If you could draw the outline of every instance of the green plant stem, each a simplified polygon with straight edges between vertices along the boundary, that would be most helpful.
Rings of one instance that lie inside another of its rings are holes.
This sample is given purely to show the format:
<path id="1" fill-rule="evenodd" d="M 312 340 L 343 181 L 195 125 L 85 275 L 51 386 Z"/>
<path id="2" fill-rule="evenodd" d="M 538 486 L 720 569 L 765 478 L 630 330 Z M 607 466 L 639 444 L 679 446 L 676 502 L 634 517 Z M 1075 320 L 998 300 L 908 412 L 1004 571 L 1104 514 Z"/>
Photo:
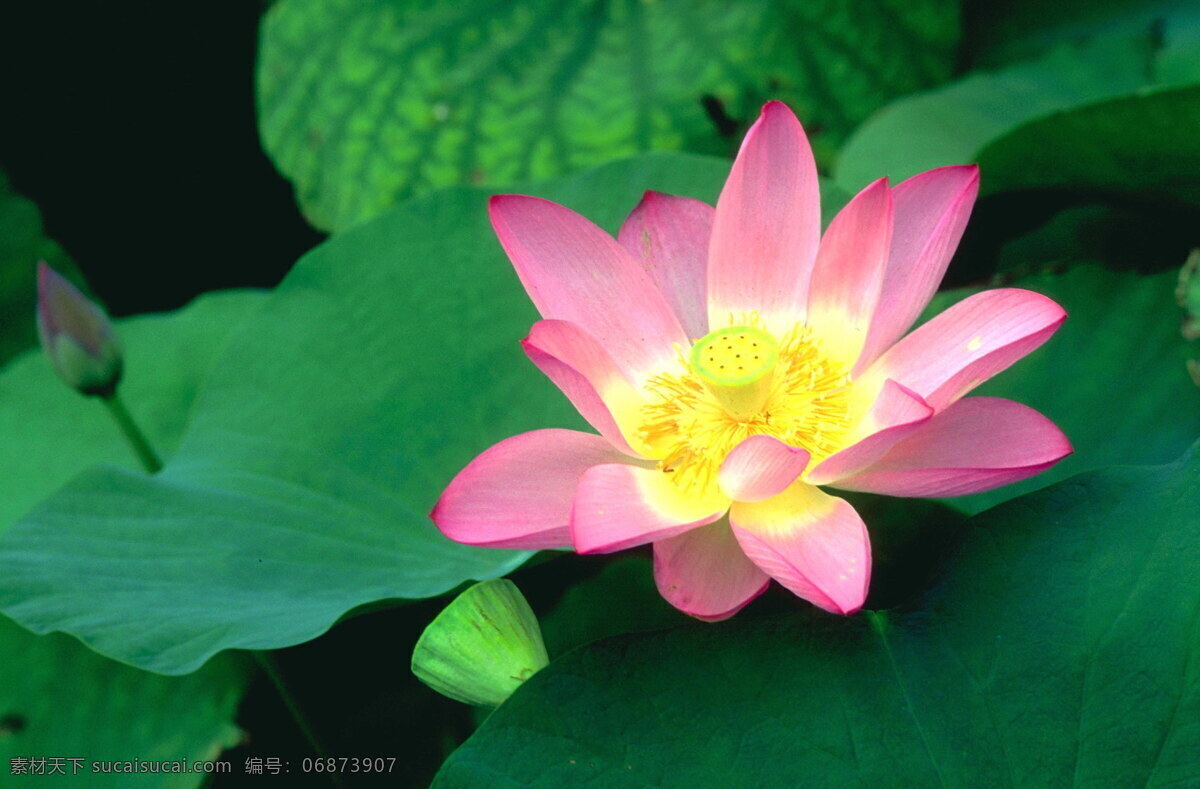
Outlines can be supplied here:
<path id="1" fill-rule="evenodd" d="M 111 393 L 103 396 L 101 398 L 145 469 L 152 474 L 156 473 L 162 469 L 163 465 L 159 457 L 147 439 L 134 420 L 114 389 Z"/>
<path id="2" fill-rule="evenodd" d="M 267 651 L 252 651 L 255 660 L 270 680 L 306 740 L 318 758 L 327 758 L 328 754 L 317 738 L 314 731 L 307 718 L 299 706 L 295 698 L 285 684 L 274 660 Z M 331 783 L 338 788 L 343 786 L 339 774 L 335 772 L 328 772 Z"/>

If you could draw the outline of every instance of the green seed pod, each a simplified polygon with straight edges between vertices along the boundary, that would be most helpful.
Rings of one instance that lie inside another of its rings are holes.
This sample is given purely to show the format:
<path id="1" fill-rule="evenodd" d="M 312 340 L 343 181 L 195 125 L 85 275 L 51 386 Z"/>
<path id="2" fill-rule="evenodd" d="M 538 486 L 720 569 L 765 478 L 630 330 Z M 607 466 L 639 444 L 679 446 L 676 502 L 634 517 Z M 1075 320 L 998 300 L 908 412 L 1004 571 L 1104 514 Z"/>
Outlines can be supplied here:
<path id="1" fill-rule="evenodd" d="M 499 706 L 517 687 L 549 662 L 537 620 L 522 594 L 514 584 L 505 578 L 476 583 L 457 597 L 428 625 L 415 646 L 412 661 L 412 671 L 421 681 L 445 696 L 473 705 Z"/>

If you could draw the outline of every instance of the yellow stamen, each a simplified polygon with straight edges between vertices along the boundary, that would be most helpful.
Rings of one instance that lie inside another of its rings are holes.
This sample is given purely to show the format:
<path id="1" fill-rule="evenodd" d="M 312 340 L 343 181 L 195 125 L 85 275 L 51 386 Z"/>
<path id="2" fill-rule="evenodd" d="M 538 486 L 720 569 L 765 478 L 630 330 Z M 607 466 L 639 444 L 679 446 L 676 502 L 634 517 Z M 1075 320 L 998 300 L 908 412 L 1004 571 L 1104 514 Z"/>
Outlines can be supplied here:
<path id="1" fill-rule="evenodd" d="M 736 326 L 709 333 L 694 344 L 690 355 L 690 367 L 701 379 L 731 417 L 747 419 L 759 412 L 769 396 L 779 349 L 774 337 L 764 330 L 748 326 Z"/>
<path id="2" fill-rule="evenodd" d="M 680 355 L 681 372 L 656 375 L 647 381 L 647 404 L 643 406 L 639 437 L 660 468 L 680 487 L 704 495 L 715 490 L 717 471 L 728 452 L 750 435 L 766 434 L 811 453 L 810 467 L 838 450 L 852 427 L 853 417 L 848 370 L 822 352 L 819 341 L 802 325 L 797 325 L 778 341 L 761 327 L 753 315 L 703 337 L 686 356 Z M 754 349 L 766 350 L 755 361 Z"/>

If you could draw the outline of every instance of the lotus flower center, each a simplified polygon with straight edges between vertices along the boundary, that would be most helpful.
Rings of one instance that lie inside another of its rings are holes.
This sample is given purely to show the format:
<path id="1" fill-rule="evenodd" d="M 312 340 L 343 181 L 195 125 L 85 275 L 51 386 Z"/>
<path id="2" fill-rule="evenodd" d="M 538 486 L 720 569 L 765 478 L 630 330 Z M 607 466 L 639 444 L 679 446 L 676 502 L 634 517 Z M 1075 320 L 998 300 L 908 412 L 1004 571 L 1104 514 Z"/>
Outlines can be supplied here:
<path id="1" fill-rule="evenodd" d="M 658 467 L 683 489 L 702 494 L 715 490 L 717 471 L 728 452 L 751 435 L 766 434 L 811 453 L 812 466 L 840 449 L 853 424 L 848 370 L 821 351 L 820 342 L 801 323 L 778 340 L 762 326 L 754 314 L 730 327 L 718 329 L 698 340 L 687 354 L 680 353 L 681 370 L 652 376 L 645 385 L 647 397 L 638 431 L 645 453 L 658 459 Z"/>
<path id="2" fill-rule="evenodd" d="M 774 338 L 764 330 L 748 326 L 736 326 L 709 333 L 694 344 L 690 356 L 690 366 L 731 416 L 746 419 L 759 412 L 769 396 L 773 375 L 778 359 L 778 346 Z"/>

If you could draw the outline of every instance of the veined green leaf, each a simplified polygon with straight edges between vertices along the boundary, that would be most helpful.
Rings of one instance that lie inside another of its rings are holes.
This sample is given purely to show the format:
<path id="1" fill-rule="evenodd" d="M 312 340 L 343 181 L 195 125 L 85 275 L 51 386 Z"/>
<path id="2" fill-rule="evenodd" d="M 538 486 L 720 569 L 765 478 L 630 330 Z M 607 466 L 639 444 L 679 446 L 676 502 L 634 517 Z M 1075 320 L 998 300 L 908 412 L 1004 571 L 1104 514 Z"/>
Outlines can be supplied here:
<path id="1" fill-rule="evenodd" d="M 870 0 L 866 9 L 831 0 L 811 2 L 646 2 L 642 0 L 530 1 L 509 3 L 394 0 L 280 0 L 270 11 L 263 26 L 258 81 L 260 129 L 265 148 L 283 173 L 295 183 L 299 203 L 314 225 L 337 231 L 368 218 L 407 196 L 452 184 L 496 184 L 558 175 L 640 151 L 667 149 L 732 154 L 741 131 L 767 98 L 788 100 L 807 126 L 821 155 L 877 107 L 893 97 L 934 84 L 950 76 L 958 30 L 958 4 L 927 1 Z"/>

